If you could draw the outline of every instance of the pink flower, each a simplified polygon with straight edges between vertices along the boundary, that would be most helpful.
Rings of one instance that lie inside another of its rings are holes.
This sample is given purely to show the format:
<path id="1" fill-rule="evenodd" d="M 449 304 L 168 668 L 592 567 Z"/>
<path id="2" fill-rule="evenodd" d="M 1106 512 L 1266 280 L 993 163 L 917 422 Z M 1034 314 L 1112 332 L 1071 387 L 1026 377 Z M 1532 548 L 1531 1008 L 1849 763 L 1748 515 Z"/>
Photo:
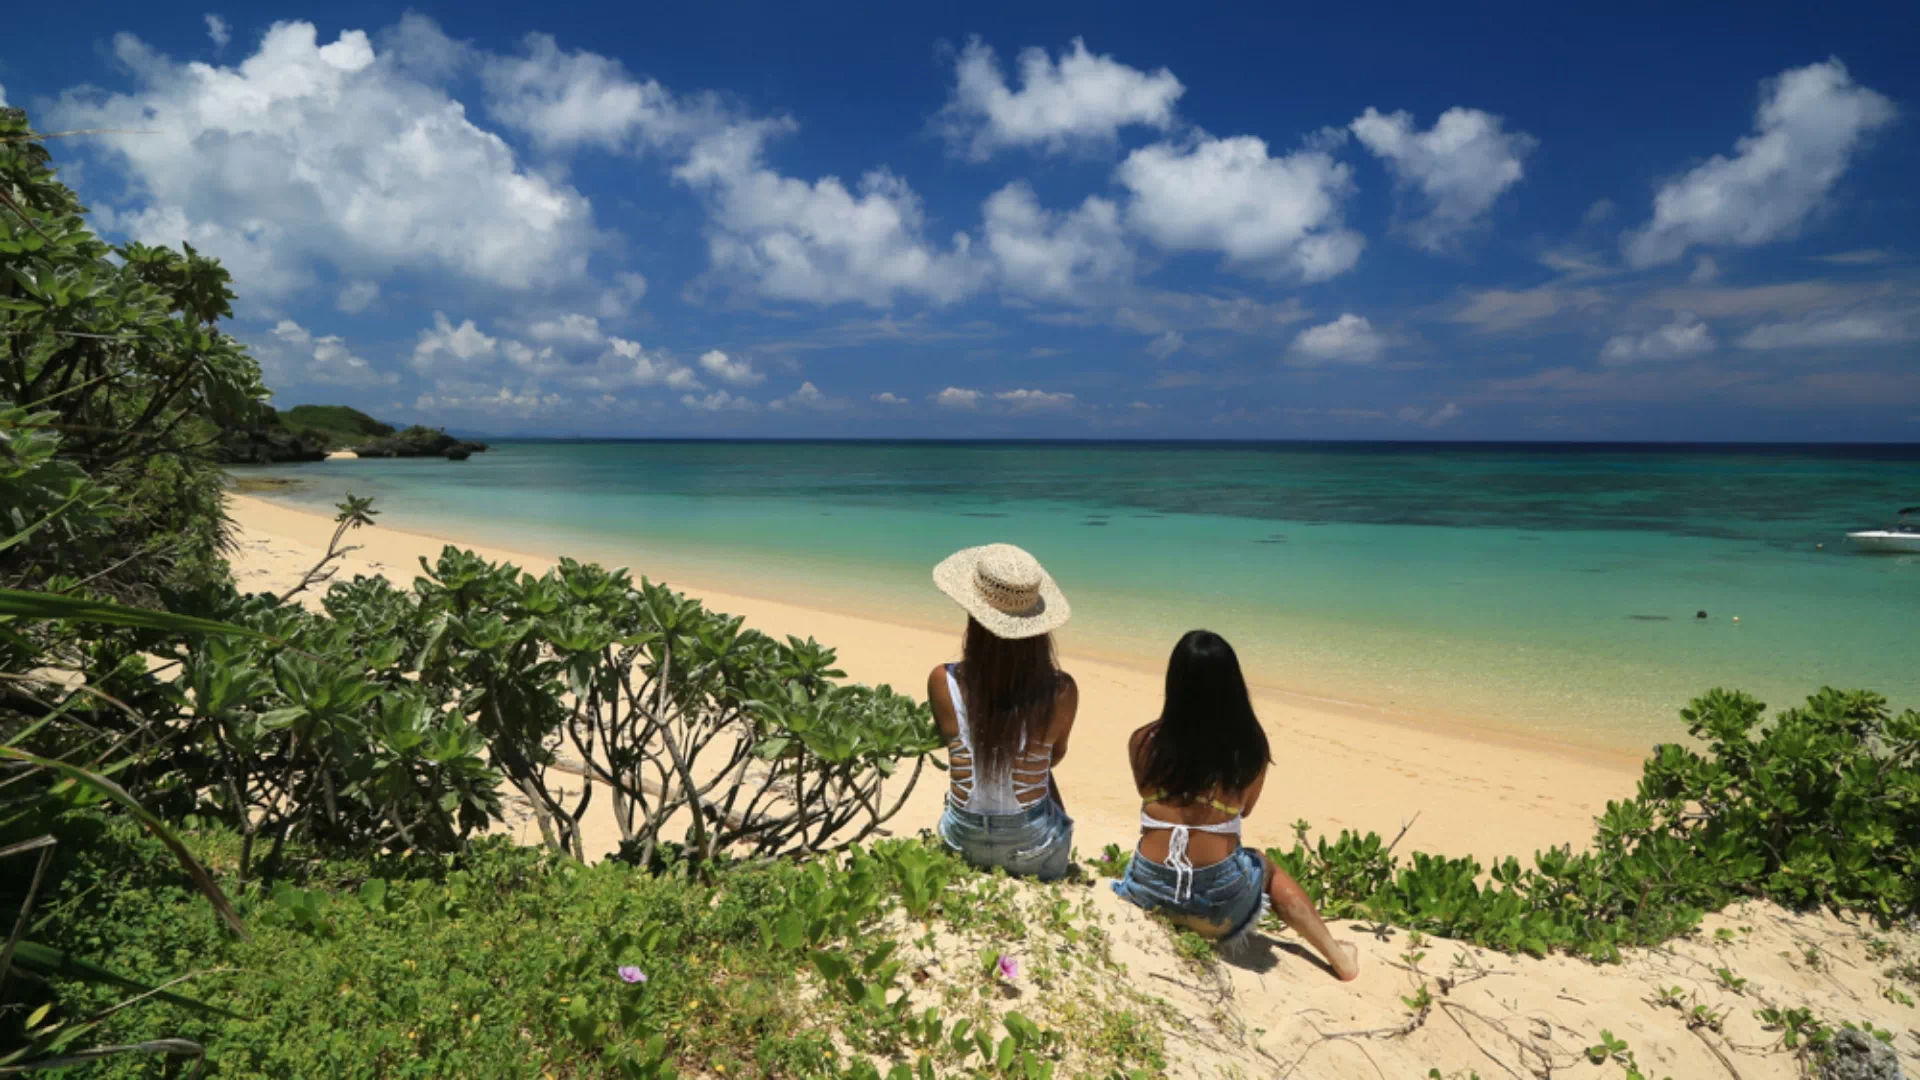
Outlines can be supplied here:
<path id="1" fill-rule="evenodd" d="M 629 984 L 640 984 L 648 981 L 648 976 L 636 966 L 626 965 L 618 968 L 618 975 L 625 982 Z"/>
<path id="2" fill-rule="evenodd" d="M 997 964 L 997 969 L 1001 978 L 1010 981 L 1017 979 L 1019 972 L 1018 960 L 1010 956 L 1003 954 L 998 957 Z"/>

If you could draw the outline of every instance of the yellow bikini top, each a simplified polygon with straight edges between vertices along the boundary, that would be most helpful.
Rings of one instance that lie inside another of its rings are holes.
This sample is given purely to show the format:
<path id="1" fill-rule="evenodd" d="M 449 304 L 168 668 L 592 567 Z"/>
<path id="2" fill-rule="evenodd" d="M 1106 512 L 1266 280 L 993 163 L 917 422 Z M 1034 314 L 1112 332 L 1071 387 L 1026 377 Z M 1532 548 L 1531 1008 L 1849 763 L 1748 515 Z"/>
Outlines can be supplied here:
<path id="1" fill-rule="evenodd" d="M 1209 798 L 1194 800 L 1233 817 L 1238 817 L 1241 812 L 1239 808 L 1227 805 L 1217 800 Z M 1143 810 L 1152 803 L 1168 799 L 1168 793 L 1163 791 L 1156 791 L 1143 794 Z"/>

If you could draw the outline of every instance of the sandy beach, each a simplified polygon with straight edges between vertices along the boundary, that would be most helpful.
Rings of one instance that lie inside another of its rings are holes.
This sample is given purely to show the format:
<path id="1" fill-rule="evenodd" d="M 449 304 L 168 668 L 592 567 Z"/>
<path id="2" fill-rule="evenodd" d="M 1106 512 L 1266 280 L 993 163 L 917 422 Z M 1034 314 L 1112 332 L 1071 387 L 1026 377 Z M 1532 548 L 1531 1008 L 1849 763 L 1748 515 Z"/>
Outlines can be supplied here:
<path id="1" fill-rule="evenodd" d="M 1304 818 L 1319 832 L 1374 831 L 1390 838 L 1410 823 L 1404 847 L 1486 859 L 1562 844 L 1583 845 L 1591 833 L 1591 819 L 1610 800 L 1632 793 L 1639 763 L 1580 749 L 1523 744 L 1417 717 L 1402 717 L 1261 691 L 1255 701 L 1272 739 L 1276 768 L 1259 815 L 1248 822 L 1247 840 L 1256 845 L 1286 844 L 1291 823 Z M 1071 624 L 1060 636 L 1061 661 L 1080 683 L 1081 707 L 1070 755 L 1056 776 L 1077 823 L 1076 840 L 1081 852 L 1096 852 L 1108 842 L 1129 846 L 1137 835 L 1138 802 L 1123 758 L 1126 736 L 1158 713 L 1162 673 L 1075 655 Z M 849 678 L 921 695 L 930 666 L 956 656 L 963 616 L 954 608 L 951 633 L 755 596 L 701 582 L 674 580 L 668 583 L 770 635 L 810 636 L 835 648 Z M 319 558 L 334 527 L 328 516 L 237 493 L 229 503 L 240 534 L 233 565 L 242 590 L 285 589 Z M 403 586 L 449 542 L 539 574 L 565 551 L 511 551 L 382 526 L 355 532 L 340 578 L 379 573 Z M 943 789 L 936 779 L 922 783 L 892 828 L 908 834 L 935 822 Z M 928 584 L 929 604 L 947 604 Z M 608 835 L 598 849 L 617 846 Z M 628 563 L 639 577 L 647 566 Z"/>
<path id="2" fill-rule="evenodd" d="M 1826 914 L 1794 914 L 1769 904 L 1746 904 L 1709 917 L 1699 933 L 1600 966 L 1562 955 L 1537 960 L 1358 923 L 1334 924 L 1335 935 L 1359 943 L 1363 975 L 1355 984 L 1336 983 L 1287 935 L 1255 934 L 1253 953 L 1199 967 L 1179 954 L 1168 931 L 1094 879 L 1057 887 L 1084 898 L 1134 989 L 1155 998 L 1179 1023 L 1169 1037 L 1169 1075 L 1180 1077 L 1358 1077 L 1443 1075 L 1604 1077 L 1621 1075 L 1619 1062 L 1593 1063 L 1587 1053 L 1605 1030 L 1629 1044 L 1648 1076 L 1760 1078 L 1800 1076 L 1800 1061 L 1756 1015 L 1758 1007 L 1807 1007 L 1830 1019 L 1863 1017 L 1892 1031 L 1905 1062 L 1920 1048 L 1910 1009 L 1885 992 L 1883 936 L 1871 926 Z M 1631 794 L 1638 768 L 1576 751 L 1496 742 L 1414 717 L 1391 717 L 1268 693 L 1255 696 L 1273 739 L 1277 768 L 1259 815 L 1247 822 L 1247 842 L 1263 846 L 1287 843 L 1291 821 L 1304 818 L 1321 831 L 1370 830 L 1390 837 L 1411 821 L 1402 849 L 1482 858 L 1586 841 L 1606 800 Z M 1159 673 L 1075 655 L 1070 632 L 1062 638 L 1062 661 L 1080 681 L 1082 706 L 1070 757 L 1058 770 L 1083 855 L 1136 838 L 1138 806 L 1121 753 L 1126 734 L 1160 704 Z M 960 616 L 949 635 L 852 613 L 748 596 L 697 581 L 670 583 L 770 634 L 810 635 L 837 647 L 850 678 L 921 692 L 928 669 L 957 650 Z M 243 590 L 285 589 L 319 558 L 334 524 L 320 514 L 236 494 L 229 507 L 240 527 L 232 566 Z M 356 532 L 341 574 L 380 574 L 404 584 L 452 538 L 379 527 Z M 917 1003 L 936 1004 L 939 987 L 965 980 L 980 942 L 943 941 L 930 948 L 908 941 L 899 955 L 931 978 Z M 945 788 L 930 772 L 891 827 L 898 836 L 932 826 Z M 538 573 L 558 554 L 462 545 Z M 590 856 L 617 846 L 612 822 L 590 816 L 584 823 Z M 1059 898 L 1053 887 L 1014 882 L 1016 893 L 1039 914 Z M 1698 1004 L 1720 1018 L 1715 1028 L 1689 1026 L 1686 1009 Z M 1424 988 L 1439 988 L 1428 1011 L 1411 1012 L 1407 1003 Z M 522 842 L 537 842 L 537 830 L 522 812 L 514 829 Z M 1085 949 L 1036 937 L 1028 949 Z M 1912 933 L 1894 932 L 1902 948 L 1914 948 Z"/>

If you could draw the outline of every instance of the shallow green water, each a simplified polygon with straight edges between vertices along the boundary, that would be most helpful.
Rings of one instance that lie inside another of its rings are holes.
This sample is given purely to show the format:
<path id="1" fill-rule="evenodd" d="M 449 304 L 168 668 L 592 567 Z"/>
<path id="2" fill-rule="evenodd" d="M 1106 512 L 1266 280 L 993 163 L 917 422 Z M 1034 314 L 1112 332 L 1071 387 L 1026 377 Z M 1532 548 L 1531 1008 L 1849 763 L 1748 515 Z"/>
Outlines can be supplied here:
<path id="1" fill-rule="evenodd" d="M 677 575 L 933 622 L 959 618 L 927 581 L 931 565 L 956 547 L 1004 539 L 1031 549 L 1058 578 L 1076 608 L 1062 644 L 1158 661 L 1182 631 L 1204 625 L 1234 640 L 1253 677 L 1266 684 L 1400 710 L 1436 712 L 1497 728 L 1603 745 L 1637 747 L 1680 730 L 1673 712 L 1692 694 L 1713 685 L 1747 688 L 1771 702 L 1791 701 L 1822 684 L 1878 688 L 1900 705 L 1920 705 L 1920 557 L 1854 555 L 1841 534 L 1882 523 L 1896 507 L 1920 502 L 1920 448 L 1661 448 L 1333 444 L 507 443 L 461 464 L 434 460 L 344 462 L 271 470 L 304 482 L 276 498 L 330 504 L 346 490 L 377 496 L 388 524 L 447 529 L 501 546 L 576 552 L 668 578 Z"/>

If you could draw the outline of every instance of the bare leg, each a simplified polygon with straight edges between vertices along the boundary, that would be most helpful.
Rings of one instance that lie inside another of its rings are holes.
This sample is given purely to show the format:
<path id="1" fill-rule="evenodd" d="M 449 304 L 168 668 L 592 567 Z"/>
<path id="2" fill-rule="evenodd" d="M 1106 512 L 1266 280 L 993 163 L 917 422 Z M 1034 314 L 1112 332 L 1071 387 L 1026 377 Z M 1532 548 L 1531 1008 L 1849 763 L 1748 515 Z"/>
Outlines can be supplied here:
<path id="1" fill-rule="evenodd" d="M 1268 875 L 1267 890 L 1273 909 L 1285 923 L 1303 938 L 1325 958 L 1342 981 L 1351 981 L 1359 975 L 1357 951 L 1352 944 L 1334 939 L 1307 895 L 1293 878 L 1262 854 Z"/>

